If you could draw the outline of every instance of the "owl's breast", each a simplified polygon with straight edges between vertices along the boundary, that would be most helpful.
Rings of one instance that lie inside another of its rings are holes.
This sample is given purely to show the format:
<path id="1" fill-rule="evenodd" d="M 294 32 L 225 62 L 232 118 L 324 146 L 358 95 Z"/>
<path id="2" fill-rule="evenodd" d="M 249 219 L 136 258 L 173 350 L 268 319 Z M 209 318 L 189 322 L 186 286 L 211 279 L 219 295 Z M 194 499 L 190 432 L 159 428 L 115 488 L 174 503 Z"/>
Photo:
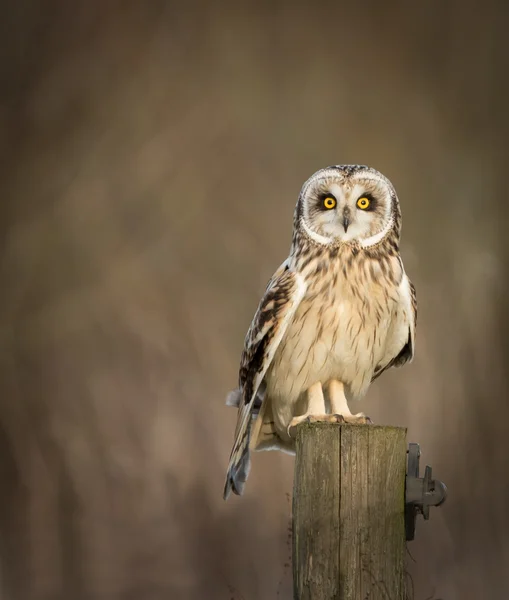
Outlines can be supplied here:
<path id="1" fill-rule="evenodd" d="M 300 395 L 314 383 L 319 381 L 324 384 L 331 379 L 338 379 L 346 385 L 347 397 L 361 397 L 369 386 L 375 369 L 385 355 L 387 338 L 397 297 L 390 288 L 373 279 L 332 273 L 329 278 L 324 277 L 310 283 L 307 293 L 298 308 L 282 339 L 266 377 L 268 392 L 273 398 L 292 403 L 297 401 Z"/>

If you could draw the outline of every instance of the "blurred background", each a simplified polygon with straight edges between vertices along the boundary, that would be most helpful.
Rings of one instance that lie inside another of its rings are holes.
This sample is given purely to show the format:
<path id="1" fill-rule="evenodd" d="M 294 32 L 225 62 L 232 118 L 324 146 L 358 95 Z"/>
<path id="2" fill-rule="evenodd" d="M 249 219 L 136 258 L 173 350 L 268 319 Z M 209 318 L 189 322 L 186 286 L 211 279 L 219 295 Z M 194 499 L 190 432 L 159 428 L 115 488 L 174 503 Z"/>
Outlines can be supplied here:
<path id="1" fill-rule="evenodd" d="M 294 459 L 276 452 L 256 454 L 245 496 L 222 502 L 223 481 L 237 412 L 224 406 L 225 393 L 235 387 L 244 336 L 267 280 L 289 251 L 293 210 L 302 183 L 318 168 L 337 163 L 366 163 L 384 172 L 397 187 L 403 210 L 402 258 L 419 294 L 417 357 L 411 366 L 389 372 L 374 384 L 361 407 L 377 422 L 408 426 L 408 440 L 421 443 L 422 459 L 449 488 L 448 502 L 419 524 L 408 561 L 417 600 L 506 600 L 509 596 L 508 324 L 507 141 L 509 135 L 507 30 L 509 6 L 504 0 L 404 2 L 221 2 L 13 0 L 2 2 L 0 76 L 0 244 L 0 572 L 2 600 L 76 599 L 275 600 L 292 597 L 288 531 Z"/>

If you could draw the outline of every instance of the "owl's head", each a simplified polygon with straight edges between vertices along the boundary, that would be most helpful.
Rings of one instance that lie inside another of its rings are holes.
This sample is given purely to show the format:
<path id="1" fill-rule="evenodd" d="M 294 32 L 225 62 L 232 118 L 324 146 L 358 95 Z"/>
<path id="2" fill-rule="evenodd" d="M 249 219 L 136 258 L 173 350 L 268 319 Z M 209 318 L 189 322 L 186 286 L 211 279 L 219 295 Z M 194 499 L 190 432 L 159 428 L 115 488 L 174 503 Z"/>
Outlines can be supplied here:
<path id="1" fill-rule="evenodd" d="M 391 231 L 399 240 L 400 216 L 399 202 L 394 188 L 390 181 L 378 171 L 369 167 L 360 165 L 343 165 L 328 167 L 317 172 L 304 184 L 300 194 L 295 213 L 295 227 L 303 231 L 308 237 L 322 244 L 328 244 L 340 242 L 358 242 L 362 248 L 380 243 Z"/>

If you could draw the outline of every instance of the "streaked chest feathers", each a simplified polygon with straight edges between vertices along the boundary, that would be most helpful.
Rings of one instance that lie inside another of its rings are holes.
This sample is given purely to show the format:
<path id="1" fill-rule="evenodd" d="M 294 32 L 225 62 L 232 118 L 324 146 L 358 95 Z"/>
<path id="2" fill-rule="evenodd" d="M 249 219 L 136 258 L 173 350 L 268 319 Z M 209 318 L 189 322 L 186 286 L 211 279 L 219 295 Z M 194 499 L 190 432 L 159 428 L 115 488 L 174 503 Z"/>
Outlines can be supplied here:
<path id="1" fill-rule="evenodd" d="M 301 394 L 317 381 L 324 383 L 333 378 L 343 382 L 350 397 L 360 397 L 365 393 L 372 379 L 375 370 L 403 346 L 408 330 L 400 325 L 409 320 L 401 303 L 401 286 L 403 271 L 398 256 L 386 257 L 381 260 L 369 258 L 363 255 L 353 255 L 350 248 L 339 251 L 334 260 L 323 260 L 323 256 L 309 262 L 304 269 L 308 286 L 307 291 L 285 333 L 266 378 L 268 393 L 274 402 L 280 399 L 294 404 Z"/>

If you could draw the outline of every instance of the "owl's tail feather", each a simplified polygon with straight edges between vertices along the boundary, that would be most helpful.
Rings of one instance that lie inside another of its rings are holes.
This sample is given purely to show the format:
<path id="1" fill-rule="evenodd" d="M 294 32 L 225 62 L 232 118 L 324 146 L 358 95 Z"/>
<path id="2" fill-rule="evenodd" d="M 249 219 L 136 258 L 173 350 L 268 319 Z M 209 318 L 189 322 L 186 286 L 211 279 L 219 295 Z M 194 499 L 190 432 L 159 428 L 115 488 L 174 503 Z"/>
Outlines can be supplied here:
<path id="1" fill-rule="evenodd" d="M 246 445 L 237 463 L 232 464 L 231 460 L 226 479 L 223 496 L 224 500 L 227 500 L 232 491 L 239 496 L 243 494 L 246 481 L 248 477 L 251 465 L 249 446 Z"/>
<path id="2" fill-rule="evenodd" d="M 232 491 L 238 495 L 242 495 L 244 490 L 245 483 L 248 477 L 250 469 L 250 451 L 249 446 L 253 419 L 252 416 L 252 407 L 248 405 L 239 406 L 239 411 L 234 445 L 230 457 L 224 489 L 223 497 L 226 501 Z"/>

